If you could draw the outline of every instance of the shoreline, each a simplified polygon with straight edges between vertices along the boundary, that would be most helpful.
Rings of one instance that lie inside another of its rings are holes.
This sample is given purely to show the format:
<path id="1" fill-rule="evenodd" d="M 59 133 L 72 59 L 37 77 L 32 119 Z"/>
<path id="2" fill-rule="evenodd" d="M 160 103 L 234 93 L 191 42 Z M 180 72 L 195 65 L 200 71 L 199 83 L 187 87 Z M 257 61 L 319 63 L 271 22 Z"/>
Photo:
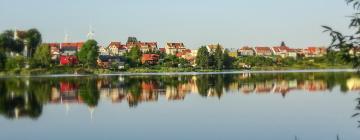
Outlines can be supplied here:
<path id="1" fill-rule="evenodd" d="M 78 77 L 99 76 L 150 76 L 163 75 L 167 76 L 172 75 L 201 75 L 222 74 L 257 74 L 262 73 L 266 74 L 287 73 L 312 73 L 329 72 L 333 73 L 344 72 L 358 72 L 358 70 L 356 69 L 350 69 L 346 68 L 348 69 L 302 69 L 296 70 L 298 69 L 286 70 L 228 70 L 218 71 L 190 72 L 125 72 L 127 71 L 121 72 L 117 72 L 98 74 L 45 74 L 23 75 L 19 74 L 15 75 L 1 75 L 0 78 L 27 78 L 25 77 L 32 78 L 50 78 L 71 77 Z"/>

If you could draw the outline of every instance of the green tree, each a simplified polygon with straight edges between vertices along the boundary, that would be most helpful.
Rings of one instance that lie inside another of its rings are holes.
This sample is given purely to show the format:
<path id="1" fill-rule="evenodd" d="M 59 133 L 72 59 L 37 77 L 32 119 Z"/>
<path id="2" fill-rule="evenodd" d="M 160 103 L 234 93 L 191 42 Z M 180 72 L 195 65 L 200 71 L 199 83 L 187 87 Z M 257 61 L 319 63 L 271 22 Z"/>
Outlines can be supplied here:
<path id="1" fill-rule="evenodd" d="M 127 43 L 135 43 L 139 42 L 136 37 L 128 37 Z"/>
<path id="2" fill-rule="evenodd" d="M 0 71 L 4 70 L 7 58 L 5 53 L 4 52 L 0 50 Z"/>
<path id="3" fill-rule="evenodd" d="M 130 65 L 133 67 L 139 66 L 140 62 L 140 60 L 142 53 L 139 46 L 134 46 L 136 47 L 132 47 L 127 55 L 129 62 L 130 60 Z"/>
<path id="4" fill-rule="evenodd" d="M 31 65 L 34 67 L 50 67 L 51 63 L 51 57 L 50 50 L 50 46 L 46 45 L 47 44 L 43 44 L 38 47 L 37 48 L 35 52 L 34 56 L 31 61 Z"/>
<path id="5" fill-rule="evenodd" d="M 98 58 L 99 54 L 98 49 L 99 49 L 98 44 L 95 40 L 89 40 L 87 41 L 86 41 L 80 50 L 77 55 L 79 60 L 84 66 L 91 67 L 96 67 L 96 61 Z"/>
<path id="6" fill-rule="evenodd" d="M 225 49 L 223 56 L 224 61 L 223 64 L 224 62 L 224 67 L 225 69 L 229 69 L 232 68 L 233 62 L 234 62 L 234 58 L 230 57 L 229 54 L 229 50 L 227 49 Z"/>
<path id="7" fill-rule="evenodd" d="M 97 106 L 99 99 L 99 90 L 97 88 L 96 84 L 96 80 L 92 79 L 87 79 L 83 82 L 81 82 L 79 90 L 79 94 L 84 101 L 88 106 L 93 107 Z"/>
<path id="8" fill-rule="evenodd" d="M 22 56 L 17 56 L 13 57 L 7 58 L 7 60 L 5 64 L 5 69 L 8 70 L 20 69 L 24 67 L 25 65 L 26 59 Z"/>
<path id="9" fill-rule="evenodd" d="M 36 29 L 29 29 L 26 34 L 26 43 L 28 47 L 28 56 L 32 57 L 34 53 L 35 52 L 37 47 L 41 44 L 42 40 L 42 36 L 40 32 Z"/>
<path id="10" fill-rule="evenodd" d="M 360 38 L 358 37 L 360 34 L 360 15 L 359 17 L 360 11 L 360 1 L 358 0 L 345 0 L 347 4 L 352 5 L 356 13 L 351 16 L 351 20 L 349 26 L 349 28 L 355 32 L 354 34 L 350 35 L 344 35 L 341 33 L 337 31 L 332 29 L 333 28 L 326 26 L 322 26 L 324 27 L 326 33 L 327 31 L 332 38 L 331 46 L 328 48 L 335 48 L 340 49 L 341 52 L 344 52 L 342 58 L 347 62 L 348 62 L 352 63 L 354 67 L 360 69 L 360 56 L 355 53 L 349 53 L 352 51 L 356 52 L 360 50 L 359 44 Z"/>
<path id="11" fill-rule="evenodd" d="M 222 49 L 220 45 L 218 44 L 215 50 L 214 54 L 215 68 L 219 70 L 223 69 L 224 62 L 224 58 Z"/>
<path id="12" fill-rule="evenodd" d="M 23 51 L 24 47 L 24 39 L 25 35 L 19 36 L 22 37 L 15 40 L 14 37 L 14 31 L 12 30 L 7 30 L 0 34 L 0 48 L 4 51 L 8 52 L 19 53 Z"/>
<path id="13" fill-rule="evenodd" d="M 202 68 L 202 69 L 210 67 L 209 66 L 209 57 L 210 55 L 206 47 L 205 46 L 201 46 L 203 47 L 200 47 L 197 53 L 196 59 L 196 63 L 198 67 Z"/>

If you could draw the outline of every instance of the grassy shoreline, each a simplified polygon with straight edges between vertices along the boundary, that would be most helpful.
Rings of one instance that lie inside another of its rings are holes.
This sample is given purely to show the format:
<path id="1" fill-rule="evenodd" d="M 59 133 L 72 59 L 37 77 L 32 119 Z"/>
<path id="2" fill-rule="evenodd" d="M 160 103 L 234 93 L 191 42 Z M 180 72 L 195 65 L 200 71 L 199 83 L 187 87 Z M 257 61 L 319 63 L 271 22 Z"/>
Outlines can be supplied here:
<path id="1" fill-rule="evenodd" d="M 28 76 L 45 75 L 68 74 L 86 74 L 93 75 L 106 74 L 129 73 L 150 73 L 185 72 L 219 72 L 238 71 L 242 71 L 245 69 L 231 69 L 223 70 L 207 69 L 185 68 L 170 68 L 164 67 L 148 68 L 144 67 L 138 68 L 132 68 L 122 71 L 114 71 L 106 69 L 94 69 L 78 67 L 55 67 L 53 68 L 48 68 L 26 69 L 17 69 L 9 71 L 6 71 L 0 72 L 0 77 L 7 76 Z M 306 67 L 302 66 L 282 67 L 276 67 L 272 66 L 262 67 L 255 67 L 250 70 L 251 71 L 263 71 L 286 70 L 307 70 L 330 69 L 350 69 L 354 68 L 348 65 L 339 65 L 337 66 L 316 66 Z"/>

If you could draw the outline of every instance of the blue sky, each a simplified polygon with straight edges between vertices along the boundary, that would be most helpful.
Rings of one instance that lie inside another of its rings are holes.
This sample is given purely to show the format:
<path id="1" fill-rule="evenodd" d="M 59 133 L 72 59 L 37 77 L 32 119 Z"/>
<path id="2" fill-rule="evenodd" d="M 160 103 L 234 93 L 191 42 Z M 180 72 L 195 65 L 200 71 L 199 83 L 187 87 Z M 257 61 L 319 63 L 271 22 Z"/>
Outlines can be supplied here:
<path id="1" fill-rule="evenodd" d="M 289 46 L 302 48 L 311 45 L 328 45 L 330 40 L 327 34 L 322 33 L 321 25 L 329 25 L 341 31 L 347 32 L 348 19 L 346 17 L 354 12 L 343 0 L 229 0 L 0 0 L 0 30 L 12 29 L 16 27 L 20 29 L 37 28 L 41 31 L 45 42 L 64 41 L 64 32 L 68 32 L 70 41 L 79 41 L 86 40 L 86 35 L 88 31 L 89 25 L 93 26 L 96 35 L 95 37 L 103 46 L 110 41 L 120 41 L 125 42 L 128 36 L 135 36 L 142 41 L 158 41 L 162 47 L 165 42 L 183 42 L 190 48 L 196 48 L 202 45 L 212 43 L 220 43 L 229 48 L 238 48 L 242 46 L 248 45 L 252 46 L 257 45 L 278 45 L 282 41 L 286 41 Z"/>

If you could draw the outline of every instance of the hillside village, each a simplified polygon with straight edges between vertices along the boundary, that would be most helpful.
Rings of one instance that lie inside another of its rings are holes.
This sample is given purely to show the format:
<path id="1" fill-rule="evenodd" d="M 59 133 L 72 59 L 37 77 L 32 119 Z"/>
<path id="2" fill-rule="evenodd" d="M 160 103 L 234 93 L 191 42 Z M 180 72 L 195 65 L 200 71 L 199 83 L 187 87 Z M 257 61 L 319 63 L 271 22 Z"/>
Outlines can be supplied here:
<path id="1" fill-rule="evenodd" d="M 160 63 L 161 59 L 160 54 L 163 53 L 167 55 L 173 55 L 179 58 L 187 60 L 192 66 L 196 66 L 196 59 L 198 51 L 197 49 L 189 49 L 184 43 L 180 42 L 169 42 L 164 46 L 158 46 L 158 42 L 154 41 L 150 42 L 129 42 L 123 43 L 118 41 L 114 41 L 109 43 L 108 45 L 99 47 L 99 58 L 97 62 L 98 66 L 105 68 L 108 68 L 112 62 L 116 61 L 123 62 L 121 65 L 125 64 L 124 57 L 131 49 L 138 46 L 142 54 L 141 59 L 141 63 L 144 64 L 154 65 Z M 228 49 L 229 56 L 234 58 L 248 56 L 275 57 L 287 58 L 288 57 L 295 59 L 299 57 L 321 57 L 325 56 L 327 52 L 327 48 L 323 47 L 292 48 L 288 47 L 283 42 L 282 45 L 278 46 L 269 47 L 265 46 L 258 46 L 254 47 L 244 46 L 246 47 Z M 47 43 L 51 48 L 51 55 L 52 60 L 57 61 L 62 65 L 75 65 L 79 62 L 76 57 L 76 53 L 80 50 L 84 43 L 85 42 L 74 42 L 70 43 Z M 216 48 L 220 47 L 223 52 L 224 52 L 226 48 L 219 44 L 210 44 L 205 46 L 209 53 L 215 53 Z"/>
<path id="2" fill-rule="evenodd" d="M 97 42 L 90 37 L 88 41 L 68 42 L 51 42 L 41 43 L 41 34 L 35 29 L 31 29 L 27 31 L 15 30 L 8 30 L 1 34 L 0 42 L 0 46 L 4 51 L 7 57 L 6 62 L 1 63 L 7 70 L 27 68 L 44 68 L 57 66 L 76 67 L 83 67 L 114 70 L 126 70 L 130 68 L 141 68 L 164 69 L 165 71 L 169 68 L 191 68 L 186 71 L 193 71 L 195 69 L 223 70 L 224 69 L 246 69 L 270 67 L 273 68 L 279 67 L 290 68 L 294 67 L 299 68 L 325 68 L 329 66 L 348 66 L 338 54 L 343 52 L 339 50 L 328 49 L 327 47 L 315 46 L 311 46 L 303 48 L 295 48 L 288 46 L 285 42 L 281 42 L 278 46 L 246 46 L 235 48 L 230 48 L 217 43 L 204 45 L 197 49 L 189 49 L 194 47 L 189 47 L 183 42 L 166 42 L 164 46 L 160 46 L 157 41 L 140 41 L 135 37 L 128 37 L 127 42 L 113 41 L 103 46 L 97 44 Z M 356 50 L 350 50 L 349 54 L 360 55 L 360 49 Z M 31 37 L 38 37 L 33 40 L 28 37 L 30 33 L 34 33 Z"/>

